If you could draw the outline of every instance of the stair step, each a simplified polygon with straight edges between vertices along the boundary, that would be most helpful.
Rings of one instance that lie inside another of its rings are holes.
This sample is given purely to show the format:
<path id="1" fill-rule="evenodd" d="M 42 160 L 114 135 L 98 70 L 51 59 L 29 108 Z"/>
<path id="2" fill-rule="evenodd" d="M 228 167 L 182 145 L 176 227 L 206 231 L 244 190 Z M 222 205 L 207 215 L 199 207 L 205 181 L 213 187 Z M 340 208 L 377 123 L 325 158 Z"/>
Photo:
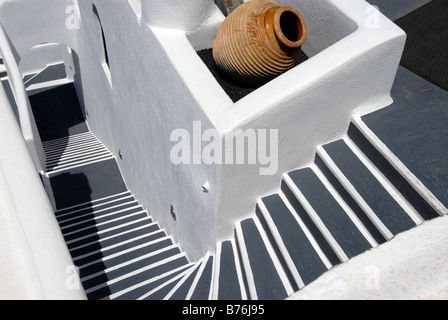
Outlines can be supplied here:
<path id="1" fill-rule="evenodd" d="M 241 267 L 238 255 L 232 241 L 224 241 L 218 245 L 216 262 L 217 264 L 215 278 L 216 276 L 216 281 L 214 285 L 217 291 L 215 295 L 218 300 L 247 300 L 247 295 L 242 276 Z"/>
<path id="2" fill-rule="evenodd" d="M 101 143 L 90 143 L 92 144 L 78 146 L 70 149 L 57 150 L 52 152 L 46 152 L 47 157 L 46 158 L 47 162 L 47 166 L 51 166 L 56 164 L 65 163 L 69 161 L 73 161 L 74 159 L 78 158 L 83 155 L 90 155 L 102 152 L 102 151 L 107 150 Z"/>
<path id="3" fill-rule="evenodd" d="M 85 132 L 84 132 L 72 135 L 60 137 L 52 140 L 47 140 L 42 142 L 43 148 L 50 151 L 53 150 L 58 150 L 63 149 L 68 146 L 86 142 L 91 141 L 98 141 L 93 133 L 89 131 Z"/>
<path id="4" fill-rule="evenodd" d="M 53 173 L 59 171 L 66 170 L 94 162 L 114 158 L 111 152 L 90 132 L 86 132 L 80 134 L 64 137 L 49 141 L 43 142 L 43 147 L 46 154 L 46 171 L 49 173 Z"/>
<path id="5" fill-rule="evenodd" d="M 149 265 L 148 265 L 129 274 L 122 275 L 114 279 L 110 280 L 105 277 L 105 282 L 94 287 L 86 290 L 87 298 L 94 300 L 98 300 L 121 295 L 121 293 L 126 292 L 138 285 L 147 282 L 159 280 L 161 276 L 181 267 L 188 265 L 188 261 L 183 254 L 179 254 L 168 259 Z"/>
<path id="6" fill-rule="evenodd" d="M 192 268 L 190 272 L 184 276 L 184 277 L 173 289 L 166 297 L 163 298 L 166 300 L 187 300 L 187 297 L 191 288 L 194 283 L 197 276 L 201 268 L 200 268 L 202 264 L 202 260 L 196 264 L 194 268 Z"/>
<path id="7" fill-rule="evenodd" d="M 66 219 L 70 219 L 79 214 L 88 213 L 92 212 L 95 210 L 100 210 L 111 206 L 130 201 L 135 200 L 129 191 L 128 191 L 106 197 L 101 199 L 95 200 L 72 206 L 72 207 L 57 210 L 55 214 L 58 220 L 59 221 L 63 221 Z"/>
<path id="8" fill-rule="evenodd" d="M 337 167 L 356 190 L 359 195 L 367 204 L 391 233 L 395 235 L 410 229 L 416 226 L 416 224 L 409 215 L 398 203 L 371 172 L 353 152 L 349 147 L 344 140 L 340 140 L 322 147 Z"/>
<path id="9" fill-rule="evenodd" d="M 90 132 L 85 132 L 79 134 L 58 138 L 54 140 L 46 141 L 42 142 L 43 148 L 46 153 L 48 157 L 60 156 L 64 154 L 64 153 L 69 154 L 77 151 L 82 148 L 97 146 L 103 144 Z"/>
<path id="10" fill-rule="evenodd" d="M 163 274 L 158 277 L 152 278 L 134 285 L 134 286 L 127 289 L 117 294 L 110 296 L 111 299 L 118 300 L 162 300 L 182 278 L 191 267 L 191 265 L 185 265 L 178 268 Z"/>
<path id="11" fill-rule="evenodd" d="M 272 247 L 269 242 L 267 235 L 263 233 L 261 224 L 257 218 L 244 220 L 237 224 L 236 229 L 236 235 L 237 243 L 240 253 L 244 272 L 247 282 L 249 295 L 251 300 L 280 300 L 284 299 L 293 293 L 293 289 Z"/>
<path id="12" fill-rule="evenodd" d="M 159 229 L 155 223 L 136 228 L 131 230 L 117 235 L 102 239 L 98 239 L 90 243 L 73 248 L 69 251 L 74 259 L 80 259 L 90 254 L 93 254 L 99 251 L 111 250 L 111 249 L 129 242 L 134 241 L 143 237 L 150 237 L 154 235 L 155 239 L 166 236 L 165 232 Z"/>
<path id="13" fill-rule="evenodd" d="M 109 239 L 112 237 L 116 237 L 127 232 L 131 232 L 136 229 L 143 227 L 147 227 L 154 231 L 160 230 L 157 224 L 153 223 L 151 219 L 146 217 L 135 221 L 131 222 L 112 229 L 108 229 L 101 232 L 97 232 L 93 234 L 91 234 L 78 238 L 70 240 L 66 240 L 66 243 L 69 249 L 71 250 L 75 248 L 81 247 L 85 245 L 89 245 L 93 243 L 100 242 L 105 239 Z"/>
<path id="14" fill-rule="evenodd" d="M 359 226 L 347 212 L 340 205 L 315 173 L 312 168 L 306 168 L 291 172 L 288 175 L 293 183 L 302 194 L 303 201 L 309 204 L 302 203 L 302 205 L 318 228 L 328 241 L 340 260 L 344 262 L 353 257 L 372 248 L 372 244 L 368 241 Z M 310 221 L 308 219 L 303 221 Z"/>
<path id="15" fill-rule="evenodd" d="M 47 162 L 47 166 L 49 166 L 61 163 L 65 163 L 69 161 L 73 161 L 74 159 L 78 158 L 82 155 L 89 155 L 102 152 L 102 151 L 107 150 L 101 143 L 92 143 L 87 145 L 82 145 L 75 148 L 59 150 L 52 152 L 46 152 L 47 158 L 46 157 Z"/>
<path id="16" fill-rule="evenodd" d="M 214 261 L 214 257 L 210 255 L 207 255 L 202 263 L 201 268 L 198 272 L 199 277 L 195 280 L 197 281 L 192 291 L 190 288 L 189 296 L 186 297 L 192 300 L 207 300 L 210 298 L 210 294 L 212 286 L 213 266 Z"/>
<path id="17" fill-rule="evenodd" d="M 172 240 L 166 237 L 162 237 L 140 245 L 130 248 L 125 251 L 103 257 L 89 262 L 85 260 L 85 264 L 79 264 L 81 278 L 91 277 L 98 272 L 109 269 L 113 269 L 124 264 L 128 264 L 133 261 L 140 259 L 143 257 L 150 257 L 157 253 L 164 251 L 168 248 L 172 248 Z"/>
<path id="18" fill-rule="evenodd" d="M 412 179 L 411 177 L 405 178 L 404 174 L 400 173 L 395 166 L 401 165 L 402 169 L 405 166 L 400 164 L 393 165 L 392 161 L 397 162 L 397 159 L 391 160 L 381 153 L 375 143 L 370 141 L 366 136 L 373 135 L 367 127 L 360 119 L 354 119 L 349 127 L 348 136 L 357 146 L 394 186 L 404 197 L 419 213 L 425 220 L 430 220 L 440 216 L 440 215 L 422 196 L 416 189 L 415 181 L 412 185 L 408 180 Z M 375 136 L 373 139 L 377 139 Z"/>
<path id="19" fill-rule="evenodd" d="M 260 219 L 264 221 L 266 225 L 265 229 L 269 230 L 285 261 L 289 268 L 298 288 L 302 288 L 316 279 L 325 272 L 332 267 L 332 265 L 322 251 L 304 223 L 297 214 L 292 212 L 293 208 L 287 206 L 284 199 L 279 194 L 275 194 L 264 198 L 257 204 L 257 213 Z"/>
<path id="20" fill-rule="evenodd" d="M 46 170 L 51 171 L 69 167 L 76 164 L 83 163 L 87 161 L 95 160 L 107 156 L 113 156 L 106 148 L 99 148 L 99 149 L 92 151 L 87 152 L 83 150 L 77 154 L 64 158 L 60 158 L 50 161 L 47 157 Z"/>
<path id="21" fill-rule="evenodd" d="M 104 152 L 104 153 L 97 154 L 91 157 L 86 158 L 78 159 L 67 164 L 57 166 L 53 167 L 52 166 L 46 167 L 46 172 L 50 174 L 53 174 L 58 172 L 65 171 L 79 167 L 97 163 L 98 162 L 114 159 L 114 156 L 108 152 Z"/>
<path id="22" fill-rule="evenodd" d="M 83 250 L 81 255 L 79 250 L 76 252 L 71 252 L 74 261 L 77 265 L 82 266 L 102 259 L 106 259 L 112 256 L 116 256 L 124 253 L 146 244 L 158 240 L 160 240 L 167 235 L 163 232 L 162 230 L 143 235 L 139 237 L 131 239 L 132 240 L 121 242 L 117 242 L 110 246 L 90 251 Z M 78 255 L 74 254 L 78 253 Z"/>
<path id="23" fill-rule="evenodd" d="M 129 191 L 122 177 L 116 159 L 112 158 L 84 165 L 59 172 L 52 171 L 49 175 L 58 213 L 60 209 L 77 206 L 83 204 L 94 203 L 96 199 L 104 199 L 107 197 L 123 193 Z"/>
<path id="24" fill-rule="evenodd" d="M 124 218 L 128 217 L 133 214 L 145 211 L 136 201 L 132 205 L 128 205 L 123 208 L 107 210 L 104 211 L 91 216 L 86 219 L 86 217 L 82 217 L 73 221 L 68 221 L 65 225 L 61 225 L 61 230 L 65 236 L 69 234 L 74 232 L 78 232 L 87 228 L 101 226 L 107 223 L 117 222 L 118 223 Z"/>
<path id="25" fill-rule="evenodd" d="M 94 208 L 90 208 L 78 210 L 74 212 L 68 213 L 58 217 L 57 219 L 61 228 L 78 223 L 89 220 L 97 218 L 127 209 L 139 206 L 138 202 L 134 198 L 130 196 L 129 197 L 120 199 L 108 204 L 100 205 Z"/>
<path id="26" fill-rule="evenodd" d="M 105 261 L 111 263 L 101 267 L 100 263 L 87 268 L 80 268 L 80 274 L 83 285 L 86 290 L 99 286 L 108 281 L 112 281 L 119 278 L 135 272 L 148 266 L 154 265 L 162 261 L 173 257 L 180 253 L 179 249 L 171 246 L 168 250 L 161 250 L 166 248 L 160 245 L 158 250 L 155 246 L 150 246 L 149 250 L 136 252 L 128 258 L 127 255 L 121 256 L 111 261 Z"/>
<path id="27" fill-rule="evenodd" d="M 136 222 L 141 219 L 149 219 L 146 212 L 142 209 L 130 214 L 124 218 L 121 218 L 117 220 L 108 221 L 101 224 L 98 224 L 81 229 L 80 230 L 72 231 L 68 233 L 64 233 L 64 237 L 66 241 L 70 241 L 88 236 L 92 234 L 96 234 L 100 232 L 105 232 L 114 230 L 118 230 L 120 228 L 124 225 Z"/>
<path id="28" fill-rule="evenodd" d="M 80 154 L 80 153 L 85 151 L 88 152 L 94 151 L 100 149 L 105 149 L 104 145 L 100 142 L 94 139 L 93 141 L 61 146 L 56 149 L 43 148 L 47 156 L 47 162 L 54 162 L 57 160 L 62 160 L 71 158 Z"/>
<path id="29" fill-rule="evenodd" d="M 350 208 L 358 218 L 375 240 L 379 244 L 383 244 L 394 236 L 385 228 L 380 220 L 373 213 L 369 215 L 363 209 L 354 199 L 350 193 L 346 190 L 341 182 L 332 172 L 321 158 L 321 152 L 317 152 L 315 159 L 315 163 L 324 176 L 335 189 L 344 201 Z"/>

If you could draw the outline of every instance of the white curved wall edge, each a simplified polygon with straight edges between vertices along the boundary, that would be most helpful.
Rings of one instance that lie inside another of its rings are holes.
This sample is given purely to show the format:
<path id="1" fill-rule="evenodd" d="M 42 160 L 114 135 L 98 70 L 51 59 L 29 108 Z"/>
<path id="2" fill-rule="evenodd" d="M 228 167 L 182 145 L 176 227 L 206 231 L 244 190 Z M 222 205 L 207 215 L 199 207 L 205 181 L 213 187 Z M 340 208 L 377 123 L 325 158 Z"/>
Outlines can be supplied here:
<path id="1" fill-rule="evenodd" d="M 1 244 L 2 258 L 0 262 L 0 281 L 2 285 L 0 289 L 0 297 L 7 299 L 44 299 L 59 300 L 86 299 L 85 294 L 57 222 L 52 208 L 30 155 L 23 137 L 3 88 L 0 85 L 0 127 L 2 131 L 0 138 L 0 196 Z"/>
<path id="2" fill-rule="evenodd" d="M 341 265 L 335 267 L 300 291 L 290 297 L 291 300 L 438 300 L 448 300 L 448 280 L 446 276 L 448 272 L 448 236 L 446 232 L 448 225 L 448 217 L 444 216 L 425 223 L 420 226 L 403 233 L 397 236 L 389 242 L 362 254 Z"/>
<path id="3" fill-rule="evenodd" d="M 217 8 L 212 0 L 197 0 L 193 1 L 177 0 L 172 0 L 168 1 L 164 0 L 141 0 L 142 10 L 142 20 L 149 25 L 154 27 L 183 30 L 188 32 L 195 30 L 206 21 L 208 20 L 213 13 L 215 13 Z"/>
<path id="4" fill-rule="evenodd" d="M 12 45 L 1 23 L 0 24 L 0 52 L 3 58 L 3 61 L 7 71 L 9 81 L 17 106 L 22 134 L 27 144 L 36 167 L 37 171 L 42 172 L 44 171 L 46 158 L 35 121 L 22 78 L 22 75 L 19 69 L 14 52 L 11 47 Z"/>
<path id="5" fill-rule="evenodd" d="M 0 278 L 1 285 L 0 290 L 0 299 L 42 299 L 44 295 L 34 263 L 30 249 L 22 227 L 18 218 L 17 211 L 14 205 L 14 200 L 6 180 L 2 167 L 0 167 L 0 194 L 1 198 L 0 203 L 0 240 L 3 244 L 0 247 L 0 253 L 2 257 L 0 264 L 1 273 Z"/>
<path id="6" fill-rule="evenodd" d="M 64 61 L 62 55 L 62 49 L 60 44 L 49 43 L 45 43 L 34 47 L 29 49 L 27 53 L 22 57 L 19 64 L 19 68 L 22 75 L 32 74 L 37 73 L 43 70 L 47 65 L 51 65 L 65 62 Z"/>

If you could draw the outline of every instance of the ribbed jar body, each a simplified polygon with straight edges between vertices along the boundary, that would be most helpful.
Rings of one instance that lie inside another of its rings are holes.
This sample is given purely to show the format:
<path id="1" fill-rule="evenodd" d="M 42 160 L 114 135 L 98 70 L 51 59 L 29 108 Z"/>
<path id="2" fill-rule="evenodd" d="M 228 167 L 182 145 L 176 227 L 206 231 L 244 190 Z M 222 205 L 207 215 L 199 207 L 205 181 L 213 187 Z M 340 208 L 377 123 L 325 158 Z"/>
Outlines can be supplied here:
<path id="1" fill-rule="evenodd" d="M 306 28 L 303 18 L 294 8 L 287 6 L 282 6 L 274 2 L 266 0 L 252 0 L 241 5 L 226 18 L 218 31 L 213 48 L 213 57 L 218 68 L 225 78 L 243 85 L 262 84 L 293 68 L 300 53 L 300 48 L 306 38 Z"/>

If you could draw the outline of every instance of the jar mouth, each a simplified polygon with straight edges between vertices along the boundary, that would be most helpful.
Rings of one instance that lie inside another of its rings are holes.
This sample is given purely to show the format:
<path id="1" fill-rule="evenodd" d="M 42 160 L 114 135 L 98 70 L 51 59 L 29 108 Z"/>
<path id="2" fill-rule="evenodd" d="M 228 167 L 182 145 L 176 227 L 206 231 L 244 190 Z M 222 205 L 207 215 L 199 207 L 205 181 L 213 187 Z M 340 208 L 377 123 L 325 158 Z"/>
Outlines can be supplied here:
<path id="1" fill-rule="evenodd" d="M 301 15 L 294 8 L 287 6 L 281 6 L 276 12 L 274 18 L 274 30 L 278 40 L 286 46 L 290 48 L 297 48 L 301 46 L 305 41 L 307 33 L 305 24 L 303 19 Z"/>

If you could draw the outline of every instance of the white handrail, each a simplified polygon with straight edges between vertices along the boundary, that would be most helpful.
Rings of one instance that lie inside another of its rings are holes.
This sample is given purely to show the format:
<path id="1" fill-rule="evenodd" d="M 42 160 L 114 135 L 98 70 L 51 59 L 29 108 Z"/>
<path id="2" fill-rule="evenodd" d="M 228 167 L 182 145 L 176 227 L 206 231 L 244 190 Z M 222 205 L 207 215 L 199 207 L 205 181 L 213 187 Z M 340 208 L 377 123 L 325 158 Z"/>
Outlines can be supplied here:
<path id="1" fill-rule="evenodd" d="M 3 62 L 7 70 L 8 78 L 15 100 L 17 106 L 22 133 L 32 157 L 37 170 L 40 172 L 44 172 L 46 159 L 41 140 L 30 104 L 18 65 L 10 44 L 8 37 L 3 27 L 0 22 L 0 52 L 3 58 Z"/>

